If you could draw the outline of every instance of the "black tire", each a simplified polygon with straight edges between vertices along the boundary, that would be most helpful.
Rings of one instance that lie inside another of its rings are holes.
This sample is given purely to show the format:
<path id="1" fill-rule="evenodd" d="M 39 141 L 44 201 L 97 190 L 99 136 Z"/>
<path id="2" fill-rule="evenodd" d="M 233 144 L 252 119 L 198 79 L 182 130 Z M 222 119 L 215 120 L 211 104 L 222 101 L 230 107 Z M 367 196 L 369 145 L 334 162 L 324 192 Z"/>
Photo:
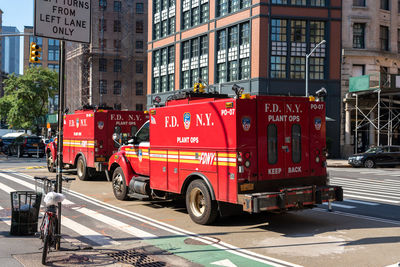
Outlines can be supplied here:
<path id="1" fill-rule="evenodd" d="M 113 173 L 112 180 L 112 184 L 113 192 L 115 196 L 118 200 L 124 200 L 128 199 L 127 192 L 128 194 L 128 189 L 126 183 L 125 176 L 121 167 L 117 167 Z"/>
<path id="2" fill-rule="evenodd" d="M 369 158 L 367 158 L 364 162 L 364 167 L 367 168 L 375 168 L 376 166 L 375 161 L 373 159 Z"/>
<path id="3" fill-rule="evenodd" d="M 50 151 L 48 154 L 47 152 L 47 156 L 46 160 L 48 171 L 52 173 L 56 172 L 55 163 L 54 158 L 53 160 L 52 155 Z"/>
<path id="4" fill-rule="evenodd" d="M 44 237 L 44 241 L 42 253 L 42 264 L 45 265 L 46 265 L 47 255 L 49 250 L 50 242 L 50 235 L 48 234 Z"/>
<path id="5" fill-rule="evenodd" d="M 189 214 L 192 220 L 197 223 L 203 225 L 209 224 L 213 223 L 216 219 L 218 215 L 217 202 L 212 200 L 210 192 L 207 186 L 203 180 L 198 179 L 191 182 L 188 187 L 186 193 L 186 207 Z"/>
<path id="6" fill-rule="evenodd" d="M 39 158 L 43 158 L 44 157 L 44 153 L 40 153 L 39 156 Z"/>
<path id="7" fill-rule="evenodd" d="M 89 180 L 90 177 L 88 169 L 86 163 L 85 158 L 84 160 L 83 156 L 80 156 L 78 159 L 76 167 L 77 169 L 77 175 L 80 180 L 85 181 Z"/>

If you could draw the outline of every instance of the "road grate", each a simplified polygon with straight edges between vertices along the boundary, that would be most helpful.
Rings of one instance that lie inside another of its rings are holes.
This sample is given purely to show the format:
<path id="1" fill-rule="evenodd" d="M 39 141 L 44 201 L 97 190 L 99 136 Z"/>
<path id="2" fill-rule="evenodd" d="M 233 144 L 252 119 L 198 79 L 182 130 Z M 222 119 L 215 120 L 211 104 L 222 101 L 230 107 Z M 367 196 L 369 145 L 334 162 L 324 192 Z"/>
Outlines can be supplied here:
<path id="1" fill-rule="evenodd" d="M 131 250 L 118 251 L 120 252 L 106 254 L 115 260 L 122 263 L 130 264 L 134 266 L 141 267 L 162 267 L 167 266 L 165 262 L 158 261 L 158 260 L 143 253 L 135 249 L 129 249 Z"/>

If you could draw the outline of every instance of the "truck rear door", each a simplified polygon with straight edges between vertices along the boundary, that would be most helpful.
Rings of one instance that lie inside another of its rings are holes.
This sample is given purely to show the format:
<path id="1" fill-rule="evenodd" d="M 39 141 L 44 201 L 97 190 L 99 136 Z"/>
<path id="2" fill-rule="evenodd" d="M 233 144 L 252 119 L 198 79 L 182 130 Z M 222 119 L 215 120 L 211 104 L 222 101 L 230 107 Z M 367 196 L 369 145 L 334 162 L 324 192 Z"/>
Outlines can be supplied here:
<path id="1" fill-rule="evenodd" d="M 301 99 L 296 100 L 276 97 L 267 98 L 263 97 L 258 100 L 258 121 L 257 125 L 258 131 L 258 151 L 259 181 L 308 176 L 309 172 L 308 157 L 309 159 L 308 132 L 308 103 Z"/>

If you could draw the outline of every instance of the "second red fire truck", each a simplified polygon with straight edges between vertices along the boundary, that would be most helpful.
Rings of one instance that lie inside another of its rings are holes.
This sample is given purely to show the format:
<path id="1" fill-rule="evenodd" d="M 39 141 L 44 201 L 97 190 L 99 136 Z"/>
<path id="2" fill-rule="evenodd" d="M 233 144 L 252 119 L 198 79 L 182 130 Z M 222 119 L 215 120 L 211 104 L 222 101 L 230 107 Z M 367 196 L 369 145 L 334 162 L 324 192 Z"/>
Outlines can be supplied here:
<path id="1" fill-rule="evenodd" d="M 112 188 L 117 199 L 123 200 L 129 197 L 140 198 L 170 198 L 178 196 L 185 196 L 188 213 L 194 222 L 201 224 L 208 224 L 213 222 L 219 214 L 223 214 L 225 208 L 232 206 L 242 206 L 243 210 L 252 213 L 311 208 L 324 202 L 339 201 L 343 200 L 343 192 L 341 187 L 329 185 L 326 167 L 326 139 L 325 102 L 312 101 L 305 97 L 263 96 L 239 95 L 233 99 L 226 95 L 190 92 L 166 102 L 165 106 L 150 109 L 150 120 L 144 124 L 127 146 L 123 145 L 109 160 L 109 171 L 112 176 Z"/>
<path id="2" fill-rule="evenodd" d="M 123 111 L 91 107 L 87 107 L 81 110 L 76 110 L 74 113 L 65 115 L 63 121 L 64 125 L 63 142 L 63 168 L 76 168 L 79 179 L 86 180 L 94 176 L 98 172 L 106 170 L 109 158 L 112 154 L 118 150 L 118 146 L 112 139 L 112 135 L 115 133 L 126 139 L 135 135 L 136 132 L 149 117 L 142 111 Z M 55 163 L 57 156 L 57 143 L 55 141 L 48 144 L 46 148 L 47 162 L 47 166 L 50 172 L 55 172 Z"/>

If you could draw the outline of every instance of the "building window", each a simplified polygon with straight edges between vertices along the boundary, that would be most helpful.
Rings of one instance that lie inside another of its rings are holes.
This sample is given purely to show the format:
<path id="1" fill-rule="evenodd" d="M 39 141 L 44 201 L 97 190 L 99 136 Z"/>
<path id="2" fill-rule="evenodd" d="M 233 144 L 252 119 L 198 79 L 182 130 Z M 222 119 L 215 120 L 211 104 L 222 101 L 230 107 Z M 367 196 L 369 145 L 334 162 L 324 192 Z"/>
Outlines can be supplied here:
<path id="1" fill-rule="evenodd" d="M 353 6 L 365 6 L 365 0 L 353 0 Z"/>
<path id="2" fill-rule="evenodd" d="M 136 104 L 136 111 L 143 111 L 143 104 Z"/>
<path id="3" fill-rule="evenodd" d="M 107 80 L 99 80 L 99 90 L 100 94 L 107 94 Z"/>
<path id="4" fill-rule="evenodd" d="M 143 33 L 144 31 L 144 24 L 142 20 L 138 21 L 136 21 L 136 33 Z"/>
<path id="5" fill-rule="evenodd" d="M 152 93 L 158 93 L 162 92 L 173 91 L 175 83 L 174 78 L 175 74 L 175 48 L 176 47 L 172 46 L 153 51 L 152 82 Z"/>
<path id="6" fill-rule="evenodd" d="M 209 15 L 209 3 L 204 1 L 192 0 L 184 0 L 182 3 L 182 15 L 183 19 L 182 24 L 182 29 L 187 29 L 205 22 L 208 21 Z"/>
<path id="7" fill-rule="evenodd" d="M 305 79 L 305 54 L 310 51 L 319 43 L 325 39 L 326 32 L 325 30 L 326 24 L 322 21 L 288 20 L 276 19 L 271 19 L 271 25 L 270 44 L 271 48 L 270 67 L 270 77 L 280 79 L 284 78 L 301 79 Z M 326 44 L 321 44 L 310 57 L 309 62 L 310 70 L 309 74 L 311 79 L 325 79 L 325 70 Z"/>
<path id="8" fill-rule="evenodd" d="M 121 12 L 121 8 L 122 6 L 121 1 L 114 1 L 114 12 Z"/>
<path id="9" fill-rule="evenodd" d="M 380 8 L 384 10 L 390 10 L 390 4 L 389 0 L 380 0 Z"/>
<path id="10" fill-rule="evenodd" d="M 247 7 L 250 6 L 250 0 L 218 0 L 217 3 L 217 11 L 218 16 L 222 16 L 226 15 L 230 13 L 233 13 L 239 10 Z"/>
<path id="11" fill-rule="evenodd" d="M 144 12 L 144 3 L 136 3 L 136 13 L 139 14 L 143 14 Z"/>
<path id="12" fill-rule="evenodd" d="M 48 67 L 50 70 L 57 71 L 55 72 L 59 73 L 59 65 L 57 64 L 48 64 Z"/>
<path id="13" fill-rule="evenodd" d="M 400 29 L 398 29 L 398 53 L 400 53 Z"/>
<path id="14" fill-rule="evenodd" d="M 390 78 L 389 69 L 388 67 L 380 66 L 380 87 L 386 88 L 390 88 Z"/>
<path id="15" fill-rule="evenodd" d="M 122 82 L 120 81 L 114 81 L 114 85 L 113 92 L 114 95 L 121 95 L 121 88 Z"/>
<path id="16" fill-rule="evenodd" d="M 143 41 L 139 40 L 137 40 L 136 43 L 135 48 L 138 49 L 143 49 Z"/>
<path id="17" fill-rule="evenodd" d="M 115 39 L 114 42 L 114 48 L 119 49 L 121 48 L 121 40 Z"/>
<path id="18" fill-rule="evenodd" d="M 122 68 L 122 63 L 121 59 L 114 59 L 114 72 L 121 72 Z"/>
<path id="19" fill-rule="evenodd" d="M 140 96 L 144 95 L 143 86 L 143 82 L 136 82 L 136 95 L 139 96 Z"/>
<path id="20" fill-rule="evenodd" d="M 386 26 L 380 26 L 380 49 L 384 51 L 388 51 L 389 49 L 389 28 Z"/>
<path id="21" fill-rule="evenodd" d="M 107 70 L 107 59 L 103 58 L 99 58 L 99 71 L 102 72 L 106 72 Z"/>
<path id="22" fill-rule="evenodd" d="M 58 61 L 59 59 L 59 40 L 49 39 L 48 40 L 48 60 L 51 61 Z"/>
<path id="23" fill-rule="evenodd" d="M 114 32 L 121 32 L 121 21 L 119 20 L 114 20 Z"/>
<path id="24" fill-rule="evenodd" d="M 182 58 L 181 64 L 182 66 L 182 70 L 181 87 L 185 89 L 191 88 L 194 84 L 200 81 L 208 83 L 208 36 L 204 35 L 184 42 L 182 42 L 181 58 Z"/>
<path id="25" fill-rule="evenodd" d="M 100 37 L 99 42 L 99 48 L 102 49 L 106 48 L 107 46 L 107 40 L 105 39 L 101 39 Z"/>
<path id="26" fill-rule="evenodd" d="M 358 48 L 362 49 L 365 48 L 365 24 L 363 23 L 354 23 L 353 28 L 353 48 Z"/>
<path id="27" fill-rule="evenodd" d="M 99 19 L 99 31 L 104 31 L 104 33 L 107 29 L 106 19 L 105 21 L 105 19 Z"/>
<path id="28" fill-rule="evenodd" d="M 326 0 L 271 0 L 271 2 L 272 4 L 283 5 L 304 6 L 315 6 L 319 7 L 322 6 L 326 6 Z"/>
<path id="29" fill-rule="evenodd" d="M 246 22 L 241 24 L 233 26 L 217 32 L 217 80 L 219 83 L 232 81 L 250 79 L 250 24 Z"/>
<path id="30" fill-rule="evenodd" d="M 175 0 L 154 0 L 153 3 L 153 39 L 158 39 L 174 33 L 175 31 Z"/>
<path id="31" fill-rule="evenodd" d="M 144 63 L 143 61 L 136 61 L 136 73 L 143 73 Z"/>
<path id="32" fill-rule="evenodd" d="M 107 4 L 107 0 L 99 0 L 99 6 L 100 10 L 106 10 Z"/>

